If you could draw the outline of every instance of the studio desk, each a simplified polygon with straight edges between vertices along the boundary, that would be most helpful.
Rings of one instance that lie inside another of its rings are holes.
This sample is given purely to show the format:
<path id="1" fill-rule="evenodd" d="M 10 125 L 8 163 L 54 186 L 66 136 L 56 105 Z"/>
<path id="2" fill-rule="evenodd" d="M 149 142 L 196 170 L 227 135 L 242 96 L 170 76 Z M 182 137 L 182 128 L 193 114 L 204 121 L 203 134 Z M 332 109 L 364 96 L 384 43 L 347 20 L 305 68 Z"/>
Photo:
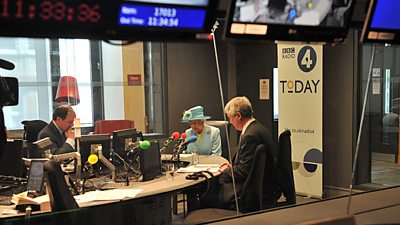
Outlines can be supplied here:
<path id="1" fill-rule="evenodd" d="M 1 214 L 0 219 L 0 224 L 14 225 L 23 224 L 42 224 L 57 225 L 61 224 L 76 225 L 81 224 L 106 225 L 133 224 L 131 225 L 163 224 L 167 225 L 172 223 L 171 203 L 171 195 L 196 188 L 207 182 L 203 177 L 197 180 L 190 180 L 186 179 L 187 173 L 175 173 L 172 181 L 167 180 L 164 174 L 152 180 L 144 182 L 138 182 L 129 188 L 138 189 L 143 189 L 133 198 L 126 198 L 122 200 L 102 201 L 96 201 L 79 204 L 80 208 L 72 210 L 60 212 L 40 211 L 33 212 L 27 221 L 23 212 L 17 215 L 7 215 Z M 221 164 L 228 161 L 220 156 L 199 156 L 199 164 Z M 187 155 L 181 155 L 180 160 L 185 161 L 191 161 L 191 156 Z M 0 210 L 6 210 L 3 206 Z"/>

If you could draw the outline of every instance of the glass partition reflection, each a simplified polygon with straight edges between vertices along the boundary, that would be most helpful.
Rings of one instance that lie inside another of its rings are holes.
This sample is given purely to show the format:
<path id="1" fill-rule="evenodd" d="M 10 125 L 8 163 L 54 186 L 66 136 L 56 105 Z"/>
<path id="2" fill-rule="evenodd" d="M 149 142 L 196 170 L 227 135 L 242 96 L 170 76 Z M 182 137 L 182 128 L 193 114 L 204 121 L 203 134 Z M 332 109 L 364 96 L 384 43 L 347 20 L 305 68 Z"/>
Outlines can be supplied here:
<path id="1" fill-rule="evenodd" d="M 135 126 L 145 133 L 158 133 L 162 134 L 166 132 L 165 115 L 165 104 L 162 100 L 166 95 L 163 81 L 165 74 L 160 56 L 162 47 L 162 43 L 145 44 L 141 42 L 128 46 L 107 44 L 101 41 L 77 39 L 44 39 L 22 38 L 0 38 L 0 56 L 16 64 L 15 70 L 10 71 L 2 70 L 0 75 L 18 77 L 20 89 L 20 105 L 5 108 L 5 119 L 8 130 L 22 129 L 21 121 L 39 119 L 50 122 L 53 108 L 60 103 L 55 102 L 56 93 L 60 78 L 64 76 L 72 76 L 77 80 L 80 102 L 73 106 L 84 130 L 84 134 L 94 131 L 94 123 L 98 120 L 116 120 L 127 119 L 135 121 Z"/>
<path id="2" fill-rule="evenodd" d="M 397 59 L 400 52 L 399 46 L 383 45 L 376 45 L 375 58 L 372 67 L 372 72 L 371 83 L 368 102 L 365 114 L 367 127 L 365 132 L 369 137 L 369 141 L 364 140 L 370 153 L 370 161 L 364 160 L 363 162 L 370 164 L 370 170 L 366 172 L 369 173 L 370 181 L 360 180 L 361 186 L 370 186 L 374 189 L 397 186 L 400 184 L 399 169 L 399 119 L 399 63 Z M 367 79 L 367 66 L 371 60 L 371 54 L 373 46 L 366 45 L 362 47 L 362 78 L 363 84 L 362 89 L 365 90 L 365 82 Z"/>
<path id="3" fill-rule="evenodd" d="M 134 120 L 136 128 L 145 133 L 161 133 L 168 137 L 172 136 L 173 130 L 168 130 L 167 126 L 174 127 L 172 123 L 179 124 L 179 136 L 168 148 L 173 148 L 183 133 L 193 125 L 188 122 L 180 123 L 185 111 L 196 105 L 204 105 L 204 116 L 213 115 L 204 122 L 220 129 L 221 147 L 230 143 L 231 157 L 236 153 L 241 135 L 229 121 L 227 134 L 223 134 L 224 125 L 211 123 L 217 121 L 224 122 L 221 115 L 225 113 L 219 101 L 214 100 L 219 96 L 220 92 L 211 86 L 217 82 L 204 75 L 196 73 L 201 62 L 195 60 L 196 54 L 190 53 L 204 51 L 197 54 L 214 61 L 210 43 L 196 44 L 137 43 L 127 46 L 114 46 L 97 41 L 77 40 L 70 45 L 75 45 L 74 51 L 85 51 L 78 63 L 86 68 L 82 79 L 78 78 L 78 84 L 81 97 L 87 102 L 81 102 L 76 110 L 81 115 L 81 125 L 87 128 L 86 133 L 93 132 L 95 120 L 128 118 Z M 364 132 L 361 141 L 362 145 L 354 191 L 355 193 L 399 185 L 400 180 L 397 176 L 398 170 L 398 103 L 398 62 L 399 50 L 397 46 L 377 46 L 373 65 L 371 85 L 368 95 Z M 56 91 L 59 77 L 64 66 L 74 62 L 73 56 L 65 58 L 62 46 L 69 43 L 58 40 L 11 38 L 1 38 L 0 43 L 0 57 L 17 62 L 15 71 L 2 71 L 2 75 L 20 77 L 20 105 L 15 107 L 5 107 L 6 124 L 9 130 L 22 129 L 21 120 L 38 118 L 50 122 L 53 105 L 53 97 Z M 199 201 L 209 186 L 219 182 L 218 175 L 193 189 L 190 182 L 197 182 L 185 179 L 188 174 L 174 173 L 174 181 L 155 187 L 146 186 L 148 190 L 161 194 L 163 203 L 169 207 L 161 209 L 167 217 L 147 217 L 152 223 L 156 219 L 181 223 L 189 211 L 199 209 Z M 75 213 L 69 214 L 85 217 L 79 220 L 91 223 L 98 220 L 91 211 L 115 208 L 132 215 L 122 219 L 121 213 L 113 211 L 118 221 L 140 224 L 135 220 L 146 214 L 135 207 L 136 201 L 130 200 L 111 204 L 102 209 L 100 205 L 80 209 Z M 360 46 L 359 57 L 359 84 L 360 94 L 346 97 L 357 102 L 358 108 L 362 108 L 362 101 L 371 60 L 371 46 Z M 349 195 L 347 187 L 334 189 L 325 186 L 323 199 L 315 199 L 299 195 L 295 196 L 298 204 Z M 259 43 L 252 45 L 240 44 L 234 45 L 238 59 L 244 57 L 241 53 L 252 53 L 249 48 L 261 49 L 274 44 Z M 49 218 L 57 218 L 64 213 L 50 213 L 31 217 L 33 221 L 45 221 Z M 189 149 L 182 155 L 181 160 L 191 163 L 196 161 L 196 153 Z M 264 198 L 262 210 L 272 210 L 285 205 L 278 203 L 270 207 L 268 200 Z M 229 95 L 229 99 L 226 95 L 224 105 L 237 94 L 250 95 L 254 90 Z M 237 81 L 229 75 L 223 75 L 223 80 L 234 80 L 234 86 L 246 81 L 242 79 Z M 208 157 L 200 155 L 198 163 L 218 164 L 222 161 L 201 161 Z M 159 200 L 145 196 L 138 200 L 151 204 Z M 274 129 L 268 127 L 271 132 L 278 151 L 278 135 Z M 250 98 L 256 112 L 262 111 L 257 103 L 258 98 Z M 235 68 L 247 70 L 243 62 L 234 60 Z M 224 216 L 236 215 L 236 208 L 231 206 Z M 15 219 L 9 218 L 10 224 L 18 224 L 24 222 L 22 218 Z M 221 153 L 224 161 L 229 162 L 229 155 L 222 149 Z M 281 202 L 286 199 L 278 190 L 275 197 Z M 264 66 L 265 57 L 256 61 L 258 66 Z M 249 211 L 260 211 L 255 200 L 250 205 L 256 208 Z M 360 113 L 355 110 L 350 115 L 360 118 Z M 247 75 L 248 83 L 258 79 Z M 77 69 L 70 68 L 68 73 L 79 73 Z M 165 115 L 166 109 L 178 115 Z M 160 138 L 160 148 L 165 142 L 167 138 Z M 178 70 L 191 71 L 180 76 Z M 245 208 L 239 208 L 242 214 L 249 213 Z M 172 190 L 165 190 L 175 184 L 179 186 Z M 170 65 L 174 60 L 178 61 L 179 66 Z M 214 70 L 213 64 L 208 61 L 208 66 Z M 276 52 L 270 52 L 271 57 L 276 57 Z M 205 181 L 205 177 L 198 177 L 199 181 Z M 168 94 L 175 97 L 171 100 L 167 98 Z M 224 48 L 233 47 L 220 43 Z M 175 206 L 178 214 L 172 214 Z M 165 86 L 169 86 L 169 93 L 166 92 Z M 234 190 L 231 181 L 229 189 Z M 221 54 L 224 62 L 226 54 Z M 196 92 L 200 86 L 202 92 Z M 76 48 L 82 44 L 86 47 Z M 187 184 L 179 184 L 180 180 Z M 177 204 L 173 203 L 176 196 Z M 332 141 L 332 136 L 326 139 Z M 338 143 L 343 140 L 333 140 Z M 260 120 L 264 118 L 255 116 Z M 235 205 L 235 199 L 231 199 Z M 184 101 L 184 105 L 179 102 Z"/>

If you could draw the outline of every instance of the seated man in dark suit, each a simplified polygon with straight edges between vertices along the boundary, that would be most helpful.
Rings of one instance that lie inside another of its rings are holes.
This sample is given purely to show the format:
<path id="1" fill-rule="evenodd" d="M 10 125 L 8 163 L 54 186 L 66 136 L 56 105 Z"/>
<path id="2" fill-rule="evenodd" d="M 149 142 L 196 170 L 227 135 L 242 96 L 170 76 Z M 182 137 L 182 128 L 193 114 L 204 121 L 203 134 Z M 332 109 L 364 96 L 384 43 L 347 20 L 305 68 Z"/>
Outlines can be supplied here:
<path id="1" fill-rule="evenodd" d="M 237 196 L 240 196 L 244 184 L 251 168 L 255 151 L 257 145 L 263 144 L 276 155 L 274 151 L 274 143 L 270 132 L 260 123 L 253 118 L 253 110 L 250 101 L 245 97 L 235 97 L 226 104 L 225 111 L 232 125 L 239 131 L 241 131 L 241 136 L 238 144 L 238 148 L 232 160 L 232 164 L 226 163 L 220 166 L 221 175 L 219 176 L 218 185 L 214 184 L 210 191 L 200 198 L 200 203 L 202 207 L 213 207 L 231 209 L 235 209 L 235 203 L 232 179 L 232 173 L 233 171 L 236 187 Z M 274 158 L 268 158 L 266 163 L 272 165 L 275 163 Z"/>
<path id="2" fill-rule="evenodd" d="M 51 154 L 55 155 L 58 154 L 62 154 L 75 151 L 75 134 L 73 129 L 72 129 L 76 115 L 72 107 L 68 106 L 60 106 L 55 109 L 53 114 L 53 118 L 51 122 L 39 132 L 38 136 L 38 140 L 49 137 L 52 142 L 57 146 L 51 150 Z"/>

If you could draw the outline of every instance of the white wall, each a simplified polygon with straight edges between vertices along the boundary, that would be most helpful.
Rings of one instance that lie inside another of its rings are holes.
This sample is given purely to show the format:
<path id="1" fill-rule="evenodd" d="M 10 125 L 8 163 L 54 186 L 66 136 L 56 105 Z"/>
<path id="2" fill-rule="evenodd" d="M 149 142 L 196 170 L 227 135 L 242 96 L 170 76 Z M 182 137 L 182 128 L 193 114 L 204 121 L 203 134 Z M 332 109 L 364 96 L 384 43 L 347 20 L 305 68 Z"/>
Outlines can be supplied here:
<path id="1" fill-rule="evenodd" d="M 103 71 L 104 87 L 104 104 L 105 118 L 106 120 L 117 119 L 124 119 L 124 95 L 123 91 L 122 60 L 122 46 L 114 46 L 104 42 L 102 42 Z"/>

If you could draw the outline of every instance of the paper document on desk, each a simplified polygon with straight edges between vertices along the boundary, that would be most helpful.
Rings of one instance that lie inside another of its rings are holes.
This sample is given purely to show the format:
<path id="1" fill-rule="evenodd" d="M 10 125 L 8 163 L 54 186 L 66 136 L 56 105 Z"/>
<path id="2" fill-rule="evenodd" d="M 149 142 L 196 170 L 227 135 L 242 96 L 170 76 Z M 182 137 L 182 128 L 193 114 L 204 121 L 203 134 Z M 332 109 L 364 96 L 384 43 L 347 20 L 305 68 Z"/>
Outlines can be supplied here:
<path id="1" fill-rule="evenodd" d="M 183 167 L 178 169 L 177 172 L 182 173 L 190 173 L 204 171 L 209 171 L 213 173 L 219 172 L 218 171 L 220 165 L 218 164 L 198 164 L 196 165 L 192 165 L 187 167 Z"/>
<path id="2" fill-rule="evenodd" d="M 15 204 L 16 205 L 29 205 L 27 204 L 35 205 L 39 205 L 41 211 L 51 210 L 50 203 L 50 199 L 48 195 L 44 195 L 34 198 L 29 197 L 27 191 L 26 191 L 19 194 L 15 195 L 12 196 L 11 202 Z"/>
<path id="3" fill-rule="evenodd" d="M 82 195 L 78 195 L 74 197 L 78 204 L 87 202 L 98 201 L 103 201 L 122 200 L 128 198 L 132 198 L 137 197 L 135 196 L 143 190 L 144 189 L 111 189 L 113 190 L 100 191 L 96 191 L 88 192 Z"/>

